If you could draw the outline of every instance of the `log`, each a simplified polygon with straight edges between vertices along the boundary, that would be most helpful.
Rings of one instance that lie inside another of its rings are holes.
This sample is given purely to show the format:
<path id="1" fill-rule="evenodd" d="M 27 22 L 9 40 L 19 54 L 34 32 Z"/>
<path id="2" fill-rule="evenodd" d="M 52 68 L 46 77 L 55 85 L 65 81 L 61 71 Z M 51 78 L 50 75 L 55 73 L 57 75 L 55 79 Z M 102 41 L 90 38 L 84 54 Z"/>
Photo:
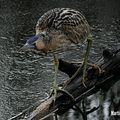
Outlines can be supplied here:
<path id="1" fill-rule="evenodd" d="M 76 76 L 71 79 L 66 80 L 62 85 L 62 89 L 66 91 L 66 92 L 58 90 L 56 99 L 54 102 L 54 97 L 52 96 L 50 97 L 45 101 L 39 105 L 28 115 L 26 119 L 29 120 L 42 120 L 55 113 L 58 115 L 62 115 L 63 114 L 79 102 L 85 98 L 91 95 L 96 93 L 101 89 L 105 91 L 109 90 L 112 85 L 119 80 L 120 76 L 120 50 L 115 51 L 107 50 L 107 49 L 103 51 L 103 57 L 95 63 L 94 67 L 90 65 L 87 66 L 87 70 L 85 84 L 87 87 L 84 86 L 82 82 L 82 66 L 81 68 Z M 69 63 L 60 59 L 59 60 L 59 70 L 65 73 L 70 77 L 77 71 L 80 65 L 72 63 Z M 98 66 L 100 67 L 95 67 Z"/>

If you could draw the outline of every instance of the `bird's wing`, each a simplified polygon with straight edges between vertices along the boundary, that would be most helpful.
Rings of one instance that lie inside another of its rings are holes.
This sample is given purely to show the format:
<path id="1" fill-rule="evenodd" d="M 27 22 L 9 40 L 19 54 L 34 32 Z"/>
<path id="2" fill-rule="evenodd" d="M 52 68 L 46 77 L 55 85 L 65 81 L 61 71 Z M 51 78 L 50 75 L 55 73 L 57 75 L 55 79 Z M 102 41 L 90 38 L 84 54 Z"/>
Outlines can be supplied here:
<path id="1" fill-rule="evenodd" d="M 53 9 L 47 12 L 41 16 L 41 17 L 38 21 L 36 27 L 36 32 L 39 33 L 39 32 L 51 29 L 60 30 L 67 36 L 69 40 L 75 43 L 78 43 L 84 41 L 88 35 L 90 31 L 89 30 L 89 25 L 84 16 L 78 11 L 73 9 L 67 8 L 56 8 L 54 9 Z"/>

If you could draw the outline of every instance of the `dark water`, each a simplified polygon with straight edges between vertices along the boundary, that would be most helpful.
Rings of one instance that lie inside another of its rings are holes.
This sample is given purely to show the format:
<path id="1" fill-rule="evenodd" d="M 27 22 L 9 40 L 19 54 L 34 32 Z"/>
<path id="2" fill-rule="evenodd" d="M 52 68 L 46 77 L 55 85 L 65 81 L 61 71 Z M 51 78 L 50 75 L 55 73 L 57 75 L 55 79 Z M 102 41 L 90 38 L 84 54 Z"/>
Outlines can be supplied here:
<path id="1" fill-rule="evenodd" d="M 43 57 L 33 54 L 21 54 L 17 52 L 20 47 L 25 43 L 26 38 L 32 36 L 35 32 L 34 28 L 36 23 L 38 19 L 43 13 L 52 8 L 59 7 L 67 7 L 74 8 L 83 12 L 91 26 L 93 34 L 95 40 L 93 46 L 91 50 L 90 59 L 92 61 L 96 61 L 101 55 L 103 49 L 108 48 L 116 49 L 120 48 L 120 0 L 68 0 L 70 1 L 64 0 L 36 0 L 38 1 L 32 0 L 0 0 L 0 120 L 6 120 L 11 117 L 20 112 L 34 103 L 39 100 L 48 96 L 44 93 L 49 93 L 52 83 L 52 79 L 54 74 L 53 65 L 53 60 L 51 56 Z M 120 99 L 120 90 L 118 89 L 120 86 L 120 81 L 113 86 L 113 88 L 106 93 L 105 97 L 101 100 L 99 93 L 95 95 L 88 98 L 88 103 L 90 108 L 99 105 L 99 102 L 102 101 L 102 105 L 101 110 L 95 112 L 88 116 L 88 120 L 105 120 L 112 119 L 112 117 L 109 118 L 109 108 L 111 101 L 111 96 L 114 95 L 113 100 L 118 102 Z M 82 57 L 82 52 L 85 45 L 83 45 L 80 50 L 77 47 L 76 50 L 66 52 L 59 55 L 62 58 L 69 61 L 79 61 Z M 78 120 L 80 114 L 71 110 L 59 119 L 63 120 Z M 58 80 L 60 83 L 67 76 L 62 73 L 59 73 Z"/>

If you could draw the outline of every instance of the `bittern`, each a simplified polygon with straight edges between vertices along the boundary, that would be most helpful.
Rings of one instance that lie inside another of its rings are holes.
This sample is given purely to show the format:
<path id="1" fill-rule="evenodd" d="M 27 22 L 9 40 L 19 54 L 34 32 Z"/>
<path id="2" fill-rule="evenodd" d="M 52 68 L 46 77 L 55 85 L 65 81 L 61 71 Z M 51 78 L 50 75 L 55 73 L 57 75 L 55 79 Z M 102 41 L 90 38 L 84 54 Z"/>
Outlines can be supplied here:
<path id="1" fill-rule="evenodd" d="M 50 10 L 42 15 L 39 19 L 36 25 L 36 35 L 33 37 L 27 40 L 26 44 L 24 45 L 22 49 L 34 49 L 34 50 L 42 52 L 46 54 L 53 52 L 54 56 L 55 66 L 55 72 L 53 86 L 53 92 L 56 97 L 56 95 L 58 87 L 56 79 L 58 70 L 59 63 L 57 58 L 54 52 L 58 50 L 62 50 L 67 47 L 71 45 L 73 43 L 75 44 L 82 43 L 86 40 L 88 41 L 86 53 L 83 62 L 83 83 L 84 85 L 85 78 L 87 61 L 90 48 L 92 42 L 89 24 L 88 23 L 85 17 L 78 11 L 74 9 L 68 8 L 57 8 Z"/>

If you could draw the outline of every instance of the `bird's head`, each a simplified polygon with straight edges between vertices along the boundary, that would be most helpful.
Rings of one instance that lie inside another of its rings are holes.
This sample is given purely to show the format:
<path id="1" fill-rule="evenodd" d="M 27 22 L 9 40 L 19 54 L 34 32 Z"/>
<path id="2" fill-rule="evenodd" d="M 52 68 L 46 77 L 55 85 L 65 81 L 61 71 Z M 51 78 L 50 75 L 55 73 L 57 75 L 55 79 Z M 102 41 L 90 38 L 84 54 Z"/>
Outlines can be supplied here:
<path id="1" fill-rule="evenodd" d="M 21 49 L 23 51 L 35 50 L 45 52 L 47 44 L 48 44 L 50 39 L 48 34 L 45 32 L 41 32 L 43 33 L 40 33 L 34 36 L 29 38 L 25 44 Z"/>

